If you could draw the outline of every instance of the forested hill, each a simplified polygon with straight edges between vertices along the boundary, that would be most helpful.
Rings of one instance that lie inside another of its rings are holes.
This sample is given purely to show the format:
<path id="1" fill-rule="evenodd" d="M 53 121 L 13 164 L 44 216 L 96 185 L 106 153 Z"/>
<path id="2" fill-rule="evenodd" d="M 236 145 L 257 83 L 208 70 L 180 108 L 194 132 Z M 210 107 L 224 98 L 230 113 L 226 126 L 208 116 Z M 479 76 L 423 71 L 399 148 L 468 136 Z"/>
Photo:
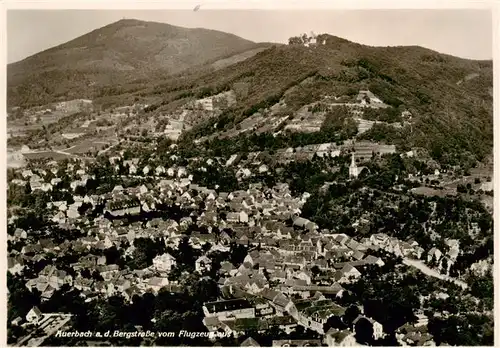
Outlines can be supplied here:
<path id="1" fill-rule="evenodd" d="M 8 101 L 11 106 L 44 104 L 60 97 L 64 100 L 83 97 L 92 98 L 99 93 L 99 89 L 104 86 L 118 85 L 131 81 L 150 81 L 222 58 L 254 49 L 260 45 L 231 34 L 218 31 L 198 28 L 192 29 L 184 28 L 162 23 L 148 22 L 131 19 L 124 19 L 93 31 L 61 45 L 49 49 L 12 64 L 8 64 Z"/>
<path id="2" fill-rule="evenodd" d="M 280 113 L 293 115 L 300 107 L 320 100 L 326 96 L 345 96 L 353 99 L 359 91 L 368 89 L 390 106 L 399 110 L 409 110 L 412 115 L 412 126 L 397 130 L 378 128 L 377 140 L 395 143 L 403 148 L 419 147 L 426 148 L 434 158 L 447 163 L 458 163 L 475 159 L 481 160 L 491 152 L 493 140 L 492 61 L 477 61 L 454 57 L 416 46 L 398 47 L 372 47 L 358 44 L 330 35 L 320 35 L 315 45 L 292 44 L 272 47 L 242 62 L 202 77 L 189 84 L 189 90 L 204 88 L 215 92 L 229 89 L 237 83 L 246 83 L 248 93 L 234 106 L 224 112 L 216 121 L 212 120 L 194 128 L 184 139 L 188 142 L 203 135 L 228 129 L 255 112 L 268 108 L 280 101 L 285 103 L 287 108 Z M 176 86 L 176 93 L 182 90 L 182 86 Z"/>
<path id="3" fill-rule="evenodd" d="M 26 106 L 77 98 L 91 98 L 96 104 L 125 105 L 144 100 L 152 117 L 161 112 L 167 115 L 194 100 L 231 90 L 237 93 L 236 102 L 215 117 L 209 117 L 181 137 L 183 145 L 192 146 L 194 140 L 240 128 L 242 121 L 256 114 L 289 117 L 289 123 L 303 107 L 333 97 L 354 102 L 359 90 L 369 90 L 384 102 L 392 115 L 408 110 L 411 115 L 411 125 L 398 128 L 379 125 L 362 135 L 364 139 L 394 144 L 402 151 L 418 148 L 426 149 L 435 160 L 452 165 L 480 161 L 491 154 L 493 141 L 493 61 L 477 61 L 450 56 L 417 46 L 391 47 L 371 47 L 326 34 L 317 36 L 314 44 L 293 37 L 288 45 L 255 44 L 232 35 L 204 29 L 186 29 L 163 24 L 124 19 L 8 67 L 8 104 Z M 313 142 L 339 141 L 353 135 L 351 122 L 329 114 L 325 119 L 336 124 L 323 124 L 322 129 L 328 129 L 327 133 L 307 135 L 291 142 L 301 145 Z M 232 138 L 232 150 L 243 151 L 249 146 L 239 146 L 243 136 Z M 246 137 L 257 134 L 251 129 L 247 129 Z M 272 106 L 278 106 L 279 112 L 269 112 Z M 341 130 L 343 121 L 350 128 Z M 171 75 L 180 70 L 184 71 L 178 75 Z M 334 136 L 338 129 L 342 136 Z"/>

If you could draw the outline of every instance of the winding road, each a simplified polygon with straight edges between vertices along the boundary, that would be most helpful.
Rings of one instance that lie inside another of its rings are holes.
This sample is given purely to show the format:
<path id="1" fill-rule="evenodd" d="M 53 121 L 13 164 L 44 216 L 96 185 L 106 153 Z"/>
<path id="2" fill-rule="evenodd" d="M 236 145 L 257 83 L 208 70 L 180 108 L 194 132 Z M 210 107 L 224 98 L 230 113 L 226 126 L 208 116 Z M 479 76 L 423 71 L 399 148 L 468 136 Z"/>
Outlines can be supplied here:
<path id="1" fill-rule="evenodd" d="M 437 278 L 443 280 L 452 282 L 460 286 L 465 289 L 467 289 L 468 285 L 464 282 L 456 279 L 452 277 L 445 275 L 442 274 L 430 268 L 421 261 L 407 258 L 403 258 L 403 264 L 414 267 L 418 269 L 423 273 L 426 275 Z"/>

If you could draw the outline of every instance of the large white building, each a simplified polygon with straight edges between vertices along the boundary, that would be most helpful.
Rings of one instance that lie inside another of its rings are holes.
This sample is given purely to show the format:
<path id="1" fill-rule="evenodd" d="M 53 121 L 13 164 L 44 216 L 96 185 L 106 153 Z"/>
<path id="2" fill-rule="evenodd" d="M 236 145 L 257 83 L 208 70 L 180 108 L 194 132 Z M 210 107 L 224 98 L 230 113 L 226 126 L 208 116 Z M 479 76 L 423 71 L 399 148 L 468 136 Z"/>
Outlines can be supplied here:
<path id="1" fill-rule="evenodd" d="M 153 260 L 153 266 L 157 271 L 164 272 L 170 272 L 175 265 L 176 265 L 176 261 L 174 257 L 167 253 L 164 253 L 164 254 L 156 256 Z"/>

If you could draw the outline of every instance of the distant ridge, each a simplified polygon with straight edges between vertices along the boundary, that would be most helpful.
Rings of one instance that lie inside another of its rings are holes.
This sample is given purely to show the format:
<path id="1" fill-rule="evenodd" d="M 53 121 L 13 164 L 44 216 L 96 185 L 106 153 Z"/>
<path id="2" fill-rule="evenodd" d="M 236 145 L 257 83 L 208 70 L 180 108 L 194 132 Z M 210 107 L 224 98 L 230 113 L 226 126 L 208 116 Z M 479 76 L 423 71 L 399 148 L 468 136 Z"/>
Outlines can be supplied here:
<path id="1" fill-rule="evenodd" d="M 91 97 L 97 87 L 115 85 L 126 81 L 154 76 L 177 73 L 219 58 L 253 49 L 260 45 L 234 35 L 218 31 L 198 28 L 190 29 L 163 23 L 149 22 L 132 19 L 122 19 L 60 45 L 48 49 L 17 62 L 8 65 L 8 100 L 10 105 L 42 103 L 51 97 L 71 98 L 75 96 Z"/>

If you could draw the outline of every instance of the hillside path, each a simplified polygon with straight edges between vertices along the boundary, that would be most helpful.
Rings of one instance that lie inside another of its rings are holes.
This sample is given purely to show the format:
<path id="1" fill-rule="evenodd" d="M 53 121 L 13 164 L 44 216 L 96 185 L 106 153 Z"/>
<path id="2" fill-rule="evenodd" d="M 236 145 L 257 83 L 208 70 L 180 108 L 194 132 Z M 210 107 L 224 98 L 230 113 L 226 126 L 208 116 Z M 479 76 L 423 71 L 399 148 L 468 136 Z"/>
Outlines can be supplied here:
<path id="1" fill-rule="evenodd" d="M 469 286 L 464 282 L 451 277 L 446 275 L 444 275 L 430 268 L 421 261 L 407 258 L 403 258 L 403 264 L 414 267 L 418 269 L 423 273 L 426 275 L 437 278 L 443 280 L 452 282 L 460 286 L 465 289 Z"/>

